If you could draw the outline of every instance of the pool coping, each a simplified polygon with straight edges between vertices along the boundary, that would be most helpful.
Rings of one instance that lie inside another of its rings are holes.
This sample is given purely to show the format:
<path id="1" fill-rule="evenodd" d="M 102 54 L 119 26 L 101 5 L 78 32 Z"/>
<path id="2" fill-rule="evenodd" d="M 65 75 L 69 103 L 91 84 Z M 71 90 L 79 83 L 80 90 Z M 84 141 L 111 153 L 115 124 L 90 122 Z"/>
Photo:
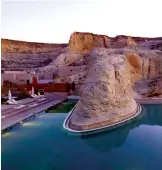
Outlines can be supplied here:
<path id="1" fill-rule="evenodd" d="M 69 120 L 70 117 L 72 113 L 76 106 L 74 106 L 72 110 L 71 110 L 66 118 L 63 123 L 63 128 L 69 132 L 72 132 L 73 134 L 77 134 L 90 132 L 94 132 L 99 130 L 103 130 L 107 128 L 108 128 L 112 129 L 112 127 L 114 128 L 119 127 L 116 125 L 123 125 L 123 123 L 128 122 L 128 121 L 133 119 L 140 115 L 140 114 L 142 110 L 142 108 L 140 104 L 138 103 L 137 102 L 138 107 L 137 108 L 136 114 L 128 118 L 116 123 L 102 127 L 90 129 L 88 130 L 76 130 L 72 129 L 68 126 Z M 106 129 L 108 130 L 110 129 Z"/>

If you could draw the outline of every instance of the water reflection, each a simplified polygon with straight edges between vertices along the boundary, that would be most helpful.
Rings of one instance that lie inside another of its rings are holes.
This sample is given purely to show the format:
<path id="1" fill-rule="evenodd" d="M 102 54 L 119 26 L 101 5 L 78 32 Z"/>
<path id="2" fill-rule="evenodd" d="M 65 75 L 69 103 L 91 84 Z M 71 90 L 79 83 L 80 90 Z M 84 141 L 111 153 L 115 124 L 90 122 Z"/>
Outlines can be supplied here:
<path id="1" fill-rule="evenodd" d="M 160 105 L 156 105 L 156 108 L 155 105 L 147 105 L 147 107 L 145 107 L 145 113 L 142 120 L 141 119 L 141 124 L 152 125 L 157 125 L 162 126 L 162 104 Z"/>
<path id="2" fill-rule="evenodd" d="M 88 136 L 81 136 L 81 137 L 86 143 L 87 144 L 92 147 L 99 151 L 103 152 L 107 152 L 114 148 L 116 148 L 122 146 L 126 140 L 128 136 L 130 131 L 135 128 L 143 124 L 148 125 L 157 125 L 162 126 L 162 105 L 158 105 L 155 107 L 154 107 L 151 105 L 150 105 L 146 107 L 143 113 L 141 115 L 141 117 L 140 117 L 133 122 L 129 124 L 125 125 L 113 130 L 90 135 Z"/>
<path id="3" fill-rule="evenodd" d="M 2 135 L 0 136 L 4 138 L 15 134 L 15 132 L 11 132 L 9 131 L 5 133 L 0 134 Z"/>
<path id="4" fill-rule="evenodd" d="M 26 122 L 22 124 L 23 127 L 27 127 L 40 126 L 42 124 L 39 122 Z"/>

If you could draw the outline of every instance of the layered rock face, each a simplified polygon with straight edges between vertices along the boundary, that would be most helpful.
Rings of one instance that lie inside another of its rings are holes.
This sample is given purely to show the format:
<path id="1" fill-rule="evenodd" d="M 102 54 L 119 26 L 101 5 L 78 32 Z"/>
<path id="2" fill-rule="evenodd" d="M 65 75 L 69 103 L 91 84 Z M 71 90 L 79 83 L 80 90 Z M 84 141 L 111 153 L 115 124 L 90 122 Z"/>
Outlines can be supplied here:
<path id="1" fill-rule="evenodd" d="M 1 57 L 2 65 L 2 70 L 30 70 L 34 68 L 43 67 L 48 65 L 61 53 L 62 53 L 67 46 L 67 44 L 58 44 L 38 43 L 21 41 L 10 40 L 6 39 L 2 39 L 1 41 L 2 47 L 2 59 Z"/>
<path id="2" fill-rule="evenodd" d="M 133 70 L 132 68 L 131 72 L 133 75 L 135 72 L 134 81 L 138 80 L 142 80 L 158 78 L 158 77 L 162 76 L 162 52 L 157 50 L 152 50 L 137 48 L 139 49 L 135 49 L 129 48 L 131 49 L 126 48 L 122 50 L 124 51 L 120 53 L 125 54 L 127 58 L 129 63 L 133 66 Z"/>
<path id="3" fill-rule="evenodd" d="M 89 33 L 77 32 L 75 32 L 71 34 L 69 42 L 69 46 L 70 50 L 73 50 L 79 53 L 87 53 L 91 51 L 95 48 L 99 47 L 110 48 L 123 48 L 128 46 L 135 47 L 138 43 L 142 43 L 148 41 L 154 41 L 154 42 L 158 41 L 162 42 L 162 38 L 161 37 L 157 38 L 135 37 L 126 36 L 122 35 L 114 37 L 109 37 L 105 35 L 100 35 Z M 150 47 L 151 49 L 151 46 Z"/>
<path id="4" fill-rule="evenodd" d="M 128 64 L 129 62 L 130 71 L 132 76 L 131 77 L 132 84 L 134 84 L 135 81 L 141 79 L 142 77 L 142 73 L 141 60 L 139 55 L 135 53 L 131 52 L 125 52 L 125 54 Z"/>
<path id="5" fill-rule="evenodd" d="M 131 76 L 130 70 L 128 65 L 129 65 L 124 55 L 110 53 L 109 50 L 102 48 L 96 49 L 91 53 L 92 60 L 89 64 L 89 69 L 86 76 L 87 76 L 86 80 L 85 80 L 80 92 L 80 99 L 75 108 L 70 118 L 69 125 L 72 129 L 83 130 L 100 127 L 107 125 L 110 125 L 132 116 L 136 113 L 137 107 L 136 103 L 132 97 Z"/>
<path id="6" fill-rule="evenodd" d="M 125 53 L 128 58 L 131 57 L 131 60 L 128 61 L 130 61 L 132 60 L 131 64 L 136 65 L 137 70 L 141 71 L 142 76 L 138 76 L 139 79 L 143 79 L 144 80 L 148 79 L 157 78 L 162 75 L 162 52 L 161 52 L 157 50 L 153 50 L 139 49 L 135 50 L 131 49 L 127 50 L 127 48 L 124 53 Z M 140 60 L 140 62 L 135 60 L 138 58 L 136 57 L 139 56 Z M 138 64 L 141 63 L 141 66 Z"/>
<path id="7" fill-rule="evenodd" d="M 93 48 L 98 47 L 104 47 L 106 48 L 110 46 L 110 39 L 112 39 L 107 36 L 103 35 L 97 35 L 90 33 L 86 33 L 74 32 L 71 36 L 69 42 L 69 46 L 71 50 L 74 50 L 78 52 L 86 52 L 84 53 L 91 51 Z"/>

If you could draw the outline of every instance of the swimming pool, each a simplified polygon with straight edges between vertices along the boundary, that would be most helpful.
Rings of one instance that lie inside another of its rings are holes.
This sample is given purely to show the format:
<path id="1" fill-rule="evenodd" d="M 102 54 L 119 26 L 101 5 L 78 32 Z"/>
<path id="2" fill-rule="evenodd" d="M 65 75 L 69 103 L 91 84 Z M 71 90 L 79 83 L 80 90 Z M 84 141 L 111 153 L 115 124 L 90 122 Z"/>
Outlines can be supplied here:
<path id="1" fill-rule="evenodd" d="M 88 169 L 97 170 L 162 170 L 162 105 L 144 105 L 144 112 L 142 116 L 132 123 L 123 126 L 113 130 L 87 136 L 72 136 L 62 129 L 63 122 L 67 115 L 67 113 L 48 113 L 42 114 L 28 121 L 16 126 L 8 132 L 2 135 L 2 170 L 90 170 Z"/>

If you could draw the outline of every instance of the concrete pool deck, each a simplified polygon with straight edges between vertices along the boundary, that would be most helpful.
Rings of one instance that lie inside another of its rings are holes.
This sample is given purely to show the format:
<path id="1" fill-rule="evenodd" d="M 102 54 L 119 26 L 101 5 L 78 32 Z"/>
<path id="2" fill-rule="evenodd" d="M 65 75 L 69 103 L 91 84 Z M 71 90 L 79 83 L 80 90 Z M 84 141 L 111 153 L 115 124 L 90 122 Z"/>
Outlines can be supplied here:
<path id="1" fill-rule="evenodd" d="M 8 107 L 3 107 L 3 109 L 1 111 L 1 131 L 2 131 L 22 121 L 43 111 L 48 108 L 61 102 L 67 99 L 67 96 L 60 96 L 52 94 L 48 95 L 47 93 L 44 98 L 43 100 L 39 100 L 43 98 L 39 98 L 35 99 L 29 98 L 28 100 L 22 101 L 22 103 L 18 105 L 17 105 L 18 108 L 14 108 L 16 107 L 16 105 L 5 105 Z M 20 105 L 24 105 L 24 107 L 19 107 L 18 106 L 22 106 Z"/>

